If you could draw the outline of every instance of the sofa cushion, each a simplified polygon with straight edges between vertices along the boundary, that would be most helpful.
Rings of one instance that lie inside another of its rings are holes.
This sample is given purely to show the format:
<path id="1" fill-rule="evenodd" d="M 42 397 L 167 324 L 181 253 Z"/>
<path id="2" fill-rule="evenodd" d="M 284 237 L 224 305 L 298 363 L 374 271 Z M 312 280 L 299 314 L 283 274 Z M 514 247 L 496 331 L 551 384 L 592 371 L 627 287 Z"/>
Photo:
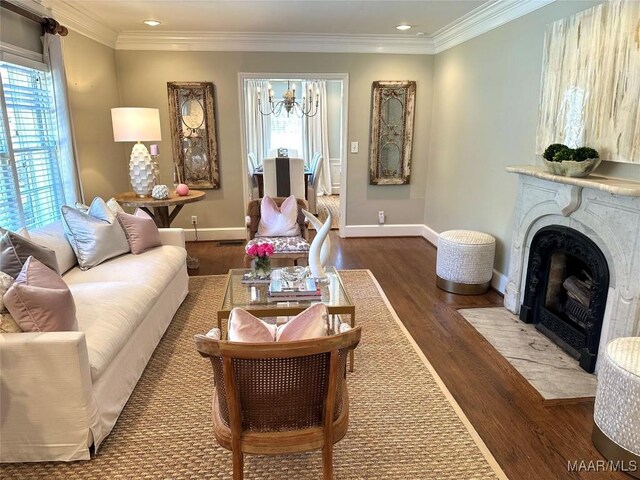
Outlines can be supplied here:
<path id="1" fill-rule="evenodd" d="M 132 253 L 139 254 L 151 248 L 161 245 L 161 241 L 159 231 L 153 219 L 144 211 L 137 208 L 133 215 L 121 211 L 116 214 L 118 220 L 124 231 Z"/>
<path id="2" fill-rule="evenodd" d="M 66 235 L 76 255 L 80 269 L 87 270 L 109 259 L 130 251 L 124 232 L 115 215 L 101 198 L 96 197 L 89 208 L 88 212 L 84 213 L 68 206 L 63 206 L 61 209 Z"/>
<path id="3" fill-rule="evenodd" d="M 95 382 L 107 368 L 128 341 L 134 332 L 142 322 L 158 297 L 159 293 L 141 284 L 136 285 L 128 282 L 106 281 L 98 283 L 82 283 L 69 286 L 76 302 L 78 325 L 78 329 L 85 334 L 92 380 Z"/>
<path id="4" fill-rule="evenodd" d="M 29 239 L 25 236 L 0 228 L 0 264 L 3 272 L 15 278 L 19 275 L 28 257 L 32 256 L 36 258 L 46 266 L 59 273 L 57 269 L 58 267 L 55 251 L 37 244 Z"/>
<path id="5" fill-rule="evenodd" d="M 55 252 L 58 267 L 58 271 L 61 275 L 74 267 L 77 263 L 77 258 L 66 236 L 63 225 L 62 220 L 59 220 L 50 224 L 29 231 L 29 238 L 37 244 L 49 248 Z"/>
<path id="6" fill-rule="evenodd" d="M 175 275 L 186 262 L 186 249 L 170 245 L 164 245 L 146 251 L 138 255 L 125 255 L 112 259 L 86 271 L 82 271 L 77 267 L 66 273 L 63 278 L 69 286 L 84 283 L 125 282 L 132 284 L 145 285 L 160 294 Z"/>
<path id="7" fill-rule="evenodd" d="M 6 293 L 3 299 L 8 311 L 23 331 L 32 332 L 44 332 L 73 331 L 77 330 L 76 309 L 73 296 L 63 279 L 54 271 L 33 257 L 29 257 L 15 281 Z"/>
<path id="8" fill-rule="evenodd" d="M 296 236 L 300 236 L 300 227 L 297 222 L 298 212 L 298 207 L 296 199 L 293 195 L 285 199 L 279 208 L 274 200 L 266 195 L 262 200 L 260 208 L 261 208 L 260 220 L 256 237 Z"/>

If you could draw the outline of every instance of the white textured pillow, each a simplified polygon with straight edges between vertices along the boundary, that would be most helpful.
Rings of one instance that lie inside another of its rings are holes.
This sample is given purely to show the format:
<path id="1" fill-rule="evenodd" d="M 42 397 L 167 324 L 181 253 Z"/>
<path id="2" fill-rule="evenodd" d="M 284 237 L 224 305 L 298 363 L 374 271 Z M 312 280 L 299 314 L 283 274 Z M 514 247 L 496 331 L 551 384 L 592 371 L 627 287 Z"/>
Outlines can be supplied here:
<path id="1" fill-rule="evenodd" d="M 300 228 L 297 222 L 298 208 L 296 198 L 292 195 L 285 199 L 279 208 L 273 199 L 267 196 L 262 199 L 260 207 L 261 209 L 261 217 L 256 236 L 263 237 L 290 236 L 300 236 Z"/>
<path id="2" fill-rule="evenodd" d="M 55 251 L 58 268 L 58 272 L 62 274 L 74 267 L 77 263 L 77 258 L 66 236 L 62 219 L 43 227 L 40 227 L 29 232 L 29 236 L 32 241 L 37 244 L 48 248 Z"/>
<path id="3" fill-rule="evenodd" d="M 61 208 L 66 235 L 76 255 L 81 270 L 86 270 L 95 266 L 110 258 L 129 252 L 130 248 L 124 232 L 115 215 L 101 198 L 95 197 L 87 213 L 65 206 Z"/>
<path id="4" fill-rule="evenodd" d="M 0 313 L 6 312 L 6 307 L 4 306 L 3 299 L 4 295 L 14 282 L 14 278 L 6 273 L 0 271 Z"/>

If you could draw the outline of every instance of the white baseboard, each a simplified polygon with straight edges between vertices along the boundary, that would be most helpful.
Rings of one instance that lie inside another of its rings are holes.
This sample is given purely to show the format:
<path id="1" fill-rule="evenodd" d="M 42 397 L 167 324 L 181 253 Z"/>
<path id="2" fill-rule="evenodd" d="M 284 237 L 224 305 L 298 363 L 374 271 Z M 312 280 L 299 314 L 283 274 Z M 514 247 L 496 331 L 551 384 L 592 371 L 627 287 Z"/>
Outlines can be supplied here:
<path id="1" fill-rule="evenodd" d="M 508 281 L 508 277 L 500 272 L 494 269 L 491 284 L 494 289 L 498 291 L 504 295 L 506 287 Z"/>
<path id="2" fill-rule="evenodd" d="M 421 236 L 423 225 L 417 224 L 383 224 L 381 225 L 347 225 L 344 229 L 344 237 L 384 237 L 407 236 Z"/>
<path id="3" fill-rule="evenodd" d="M 426 225 L 422 225 L 422 237 L 424 238 L 432 244 L 437 247 L 438 245 L 439 234 L 434 230 L 428 226 Z"/>
<path id="4" fill-rule="evenodd" d="M 228 240 L 244 240 L 246 236 L 246 229 L 243 227 L 238 227 L 236 228 L 198 228 L 198 240 L 205 241 Z M 185 229 L 185 237 L 186 241 L 196 241 L 195 229 Z"/>

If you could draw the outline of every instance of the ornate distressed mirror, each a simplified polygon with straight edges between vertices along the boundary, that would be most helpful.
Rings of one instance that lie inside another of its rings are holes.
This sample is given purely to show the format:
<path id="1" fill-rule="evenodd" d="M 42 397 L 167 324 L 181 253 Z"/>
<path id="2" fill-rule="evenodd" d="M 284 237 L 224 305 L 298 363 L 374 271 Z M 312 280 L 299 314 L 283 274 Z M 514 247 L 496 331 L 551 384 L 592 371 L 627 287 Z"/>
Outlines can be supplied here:
<path id="1" fill-rule="evenodd" d="M 383 185 L 406 184 L 410 183 L 410 173 L 414 115 L 416 86 L 416 81 L 377 81 L 372 83 L 372 109 L 370 147 L 370 185 Z"/>
<path id="2" fill-rule="evenodd" d="M 182 181 L 192 188 L 211 189 L 220 188 L 220 182 L 216 125 L 214 103 L 214 85 L 210 82 L 194 82 L 190 83 L 168 82 L 168 88 L 169 104 L 174 161 L 175 161 Z"/>

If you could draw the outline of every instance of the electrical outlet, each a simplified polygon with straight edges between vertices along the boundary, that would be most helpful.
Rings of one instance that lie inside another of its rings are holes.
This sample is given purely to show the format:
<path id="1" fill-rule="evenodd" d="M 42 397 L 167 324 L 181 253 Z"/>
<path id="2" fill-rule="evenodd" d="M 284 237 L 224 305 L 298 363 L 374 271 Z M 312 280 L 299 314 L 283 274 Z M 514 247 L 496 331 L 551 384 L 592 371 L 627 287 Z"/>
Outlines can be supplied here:
<path id="1" fill-rule="evenodd" d="M 384 211 L 379 211 L 378 214 L 378 220 L 379 224 L 384 224 L 385 222 L 385 215 Z"/>
<path id="2" fill-rule="evenodd" d="M 351 144 L 351 153 L 358 153 L 359 151 L 359 142 L 357 141 L 352 141 Z"/>
<path id="3" fill-rule="evenodd" d="M 198 220 L 196 215 L 192 215 L 194 216 L 191 216 L 191 223 L 195 225 L 195 223 L 196 225 Z"/>

